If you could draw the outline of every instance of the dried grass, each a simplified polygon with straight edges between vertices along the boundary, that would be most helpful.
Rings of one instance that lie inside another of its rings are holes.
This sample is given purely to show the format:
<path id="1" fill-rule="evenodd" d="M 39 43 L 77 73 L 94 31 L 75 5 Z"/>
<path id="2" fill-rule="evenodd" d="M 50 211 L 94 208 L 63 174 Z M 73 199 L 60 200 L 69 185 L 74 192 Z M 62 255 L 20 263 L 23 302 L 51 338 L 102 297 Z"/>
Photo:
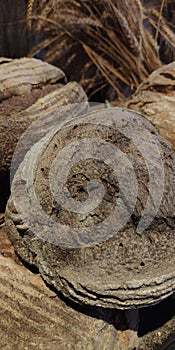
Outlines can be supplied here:
<path id="1" fill-rule="evenodd" d="M 33 49 L 29 56 L 31 56 L 44 49 L 45 54 L 44 59 L 51 63 L 57 64 L 68 73 L 68 76 L 76 78 L 90 95 L 94 94 L 98 91 L 107 91 L 107 88 L 112 87 L 120 101 L 129 93 L 135 91 L 142 81 L 154 70 L 160 67 L 163 63 L 162 57 L 160 57 L 161 43 L 174 53 L 175 45 L 175 36 L 173 26 L 173 22 L 170 17 L 168 12 L 173 1 L 167 0 L 158 1 L 125 0 L 121 1 L 113 0 L 39 0 L 29 0 L 28 5 L 28 23 L 34 34 L 41 33 L 46 38 Z M 175 11 L 173 6 L 172 11 Z"/>

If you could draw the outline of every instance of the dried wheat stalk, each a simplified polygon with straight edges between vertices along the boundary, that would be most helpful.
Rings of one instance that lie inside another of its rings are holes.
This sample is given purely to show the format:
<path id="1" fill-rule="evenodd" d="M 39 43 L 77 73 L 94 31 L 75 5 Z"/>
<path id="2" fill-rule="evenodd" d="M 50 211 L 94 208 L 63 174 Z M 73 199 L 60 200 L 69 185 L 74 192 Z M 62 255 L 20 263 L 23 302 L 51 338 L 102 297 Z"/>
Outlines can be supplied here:
<path id="1" fill-rule="evenodd" d="M 77 60 L 78 66 L 77 79 L 83 86 L 89 94 L 92 94 L 92 90 L 99 91 L 112 85 L 120 101 L 125 95 L 127 88 L 131 92 L 136 90 L 140 83 L 154 70 L 162 66 L 162 62 L 160 56 L 160 44 L 166 45 L 171 52 L 175 49 L 175 35 L 168 16 L 168 12 L 172 4 L 172 0 L 153 1 L 129 0 L 120 1 L 114 0 L 48 0 L 29 0 L 28 5 L 28 19 L 32 24 L 32 29 L 34 33 L 42 33 L 45 38 L 42 43 L 35 47 L 30 54 L 30 56 L 43 49 L 45 50 L 45 58 L 48 62 L 60 65 L 63 70 L 67 70 L 71 72 L 76 70 Z"/>

